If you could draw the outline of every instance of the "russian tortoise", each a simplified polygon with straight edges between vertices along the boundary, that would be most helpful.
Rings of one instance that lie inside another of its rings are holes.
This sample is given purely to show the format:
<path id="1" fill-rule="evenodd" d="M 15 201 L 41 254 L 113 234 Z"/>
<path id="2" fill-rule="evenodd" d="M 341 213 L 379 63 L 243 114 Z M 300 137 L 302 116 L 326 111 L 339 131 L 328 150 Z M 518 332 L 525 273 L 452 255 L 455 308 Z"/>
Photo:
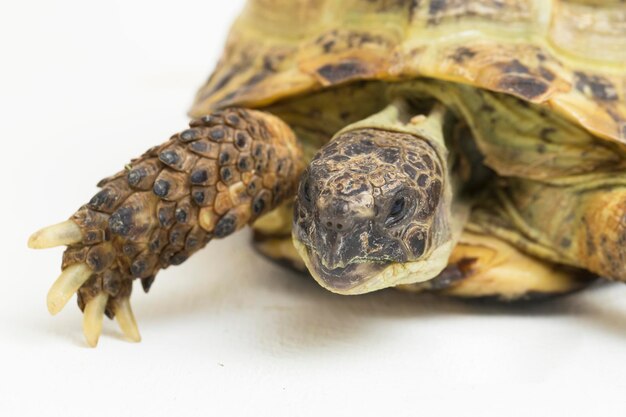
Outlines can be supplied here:
<path id="1" fill-rule="evenodd" d="M 507 301 L 566 293 L 584 286 L 597 276 L 626 281 L 626 6 L 623 1 L 443 0 L 250 0 L 234 25 L 217 68 L 196 96 L 190 127 L 130 162 L 124 170 L 98 183 L 102 189 L 67 221 L 35 232 L 28 244 L 35 249 L 67 244 L 61 274 L 48 293 L 49 312 L 57 314 L 76 291 L 88 344 L 97 344 L 104 314 L 117 320 L 129 339 L 140 340 L 129 302 L 133 279 L 139 279 L 147 292 L 159 270 L 182 262 L 214 238 L 222 238 L 250 224 L 260 252 L 308 271 L 325 288 L 341 294 L 357 294 L 392 287 L 464 297 L 493 297 Z"/>

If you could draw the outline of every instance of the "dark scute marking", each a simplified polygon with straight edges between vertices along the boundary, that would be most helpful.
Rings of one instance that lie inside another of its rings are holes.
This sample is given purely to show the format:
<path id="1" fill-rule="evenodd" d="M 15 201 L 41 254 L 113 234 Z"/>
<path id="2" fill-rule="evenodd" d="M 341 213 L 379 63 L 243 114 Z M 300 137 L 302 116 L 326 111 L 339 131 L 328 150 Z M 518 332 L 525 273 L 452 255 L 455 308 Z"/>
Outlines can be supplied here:
<path id="1" fill-rule="evenodd" d="M 329 158 L 328 159 L 328 160 L 336 162 L 344 162 L 350 160 L 349 156 L 338 154 L 327 157 Z"/>
<path id="2" fill-rule="evenodd" d="M 158 219 L 161 227 L 166 227 L 169 225 L 170 221 L 167 210 L 163 208 L 158 211 Z"/>
<path id="3" fill-rule="evenodd" d="M 388 235 L 382 235 L 373 230 L 369 230 L 367 246 L 360 245 L 361 253 L 362 254 L 354 253 L 355 256 L 366 256 L 374 258 L 382 258 L 396 262 L 404 263 L 408 260 L 407 255 L 400 241 Z M 353 239 L 357 239 L 361 234 L 357 228 L 356 232 L 352 233 Z M 371 250 L 374 248 L 379 248 L 376 250 Z"/>
<path id="4" fill-rule="evenodd" d="M 438 180 L 434 180 L 431 184 L 427 190 L 428 201 L 428 205 L 431 212 L 436 208 L 439 202 L 441 196 L 442 188 L 442 183 Z"/>
<path id="5" fill-rule="evenodd" d="M 149 243 L 149 250 L 154 253 L 158 251 L 161 246 L 161 241 L 159 237 L 156 237 L 154 240 Z"/>
<path id="6" fill-rule="evenodd" d="M 243 157 L 239 159 L 238 163 L 238 167 L 240 171 L 246 172 L 246 171 L 250 170 L 251 166 L 250 159 L 246 157 Z M 281 170 L 281 166 L 280 163 L 277 171 L 279 174 Z"/>
<path id="7" fill-rule="evenodd" d="M 553 72 L 544 67 L 539 67 L 539 72 L 540 74 L 545 80 L 549 81 L 553 81 L 555 78 L 555 76 Z"/>
<path id="8" fill-rule="evenodd" d="M 381 160 L 387 163 L 394 164 L 400 161 L 400 153 L 399 149 L 395 148 L 385 148 L 380 152 L 380 156 Z"/>
<path id="9" fill-rule="evenodd" d="M 175 246 L 179 244 L 182 237 L 183 237 L 181 232 L 179 230 L 175 230 L 170 233 L 169 240 L 170 243 Z"/>
<path id="10" fill-rule="evenodd" d="M 545 141 L 548 142 L 552 142 L 551 135 L 556 132 L 556 129 L 552 127 L 545 127 L 547 128 L 542 128 L 540 132 L 540 138 Z"/>
<path id="11" fill-rule="evenodd" d="M 113 213 L 109 219 L 109 228 L 113 234 L 116 234 L 122 236 L 127 236 L 132 228 L 133 222 L 133 210 L 129 207 L 122 207 Z"/>
<path id="12" fill-rule="evenodd" d="M 234 232 L 236 224 L 236 220 L 235 215 L 227 214 L 220 219 L 216 225 L 214 232 L 214 235 L 219 238 L 222 238 L 227 236 Z"/>
<path id="13" fill-rule="evenodd" d="M 203 94 L 203 99 L 212 95 L 217 91 L 218 91 L 227 85 L 236 74 L 238 74 L 241 69 L 240 66 L 233 66 L 231 70 L 230 70 L 215 82 L 215 83 L 211 89 Z M 213 79 L 209 80 L 213 82 Z"/>
<path id="14" fill-rule="evenodd" d="M 433 169 L 433 162 L 429 155 L 423 155 L 422 158 L 422 160 L 425 164 L 428 169 Z"/>
<path id="15" fill-rule="evenodd" d="M 201 152 L 206 152 L 208 149 L 207 143 L 203 142 L 193 142 L 190 146 L 194 151 Z"/>
<path id="16" fill-rule="evenodd" d="M 193 129 L 188 129 L 184 131 L 179 135 L 181 141 L 184 142 L 190 142 L 195 140 L 199 138 L 197 130 Z"/>
<path id="17" fill-rule="evenodd" d="M 332 48 L 335 44 L 335 40 L 330 40 L 322 44 L 322 47 L 325 53 L 329 53 L 332 49 Z"/>
<path id="18" fill-rule="evenodd" d="M 364 76 L 368 73 L 367 69 L 363 65 L 363 64 L 357 61 L 348 61 L 337 64 L 327 64 L 321 67 L 317 70 L 318 74 L 332 84 L 339 83 L 348 80 Z"/>
<path id="19" fill-rule="evenodd" d="M 188 255 L 186 253 L 182 252 L 173 256 L 170 260 L 171 264 L 175 266 L 182 264 L 182 263 L 188 259 Z"/>
<path id="20" fill-rule="evenodd" d="M 474 57 L 476 54 L 474 51 L 466 47 L 458 47 L 455 51 L 451 56 L 451 59 L 460 64 L 463 63 L 466 59 L 470 59 Z"/>
<path id="21" fill-rule="evenodd" d="M 225 135 L 225 134 L 224 130 L 220 128 L 215 128 L 217 129 L 212 129 L 209 134 L 210 138 L 215 141 L 218 142 L 224 139 Z"/>
<path id="22" fill-rule="evenodd" d="M 480 110 L 488 113 L 492 113 L 495 112 L 495 108 L 492 106 L 488 104 L 483 104 L 480 109 Z"/>
<path id="23" fill-rule="evenodd" d="M 103 189 L 92 197 L 88 204 L 91 209 L 97 210 L 101 209 L 105 206 L 110 206 L 115 198 L 115 195 L 111 195 L 110 191 L 107 189 Z"/>
<path id="24" fill-rule="evenodd" d="M 409 7 L 409 22 L 411 22 L 414 20 L 415 16 L 420 4 L 421 0 L 411 0 Z"/>
<path id="25" fill-rule="evenodd" d="M 580 72 L 575 72 L 575 85 L 578 90 L 587 95 L 590 90 L 592 97 L 602 101 L 613 101 L 618 100 L 618 98 L 616 90 L 612 83 L 607 79 L 600 76 L 590 75 Z"/>
<path id="26" fill-rule="evenodd" d="M 234 127 L 235 127 L 239 124 L 240 120 L 238 116 L 234 114 L 231 114 L 227 116 L 227 122 Z"/>
<path id="27" fill-rule="evenodd" d="M 186 222 L 188 217 L 187 214 L 186 210 L 180 208 L 176 210 L 175 214 L 176 220 L 180 223 L 184 223 Z"/>
<path id="28" fill-rule="evenodd" d="M 251 87 L 257 84 L 262 81 L 270 75 L 272 73 L 269 71 L 262 71 L 255 74 L 247 80 L 244 84 L 245 87 Z"/>
<path id="29" fill-rule="evenodd" d="M 439 13 L 445 10 L 447 6 L 447 1 L 445 0 L 431 0 L 428 11 L 431 16 Z"/>
<path id="30" fill-rule="evenodd" d="M 208 174 L 206 170 L 204 169 L 199 169 L 191 173 L 190 180 L 191 184 L 202 184 L 208 180 Z"/>
<path id="31" fill-rule="evenodd" d="M 529 74 L 529 68 L 521 63 L 518 59 L 514 59 L 510 62 L 506 63 L 501 66 L 502 72 L 506 73 Z"/>
<path id="32" fill-rule="evenodd" d="M 510 75 L 502 78 L 498 87 L 507 92 L 529 100 L 534 98 L 544 93 L 548 90 L 548 85 L 543 81 L 531 76 L 524 76 Z"/>
<path id="33" fill-rule="evenodd" d="M 417 175 L 417 171 L 411 165 L 407 164 L 403 164 L 402 167 L 402 168 L 407 175 L 412 179 L 414 179 Z"/>
<path id="34" fill-rule="evenodd" d="M 136 260 L 132 263 L 131 268 L 131 273 L 133 277 L 140 277 L 143 273 L 145 270 L 147 266 L 144 260 Z"/>
<path id="35" fill-rule="evenodd" d="M 347 145 L 344 151 L 345 155 L 352 156 L 369 153 L 373 150 L 373 142 L 369 141 L 360 141 L 353 143 Z"/>
<path id="36" fill-rule="evenodd" d="M 417 180 L 417 182 L 420 187 L 424 187 L 427 183 L 428 179 L 428 175 L 425 174 L 421 174 Z"/>
<path id="37" fill-rule="evenodd" d="M 167 150 L 162 152 L 159 154 L 159 160 L 160 160 L 167 165 L 173 165 L 177 164 L 180 160 L 180 157 L 175 151 L 171 150 Z"/>
<path id="38" fill-rule="evenodd" d="M 542 143 L 536 146 L 536 149 L 538 153 L 542 154 L 546 152 L 546 145 Z"/>
<path id="39" fill-rule="evenodd" d="M 191 237 L 189 237 L 186 242 L 186 247 L 190 249 L 191 249 L 195 248 L 198 244 L 199 243 L 198 239 Z"/>
<path id="40" fill-rule="evenodd" d="M 257 197 L 253 203 L 253 211 L 255 215 L 262 213 L 265 208 L 266 204 L 263 198 Z M 254 184 L 250 184 L 251 186 Z"/>
<path id="41" fill-rule="evenodd" d="M 226 167 L 221 169 L 221 176 L 223 181 L 226 182 L 231 179 L 232 175 L 231 169 Z"/>
<path id="42" fill-rule="evenodd" d="M 569 248 L 570 247 L 572 243 L 571 239 L 567 238 L 568 237 L 563 237 L 560 242 L 560 246 L 565 249 Z"/>
<path id="43" fill-rule="evenodd" d="M 161 197 L 166 197 L 169 192 L 170 187 L 170 183 L 167 181 L 162 179 L 158 179 L 155 183 L 153 187 L 153 193 L 158 196 Z"/>
<path id="44" fill-rule="evenodd" d="M 193 198 L 196 203 L 199 204 L 199 205 L 204 203 L 205 199 L 205 193 L 202 191 L 197 191 L 193 193 Z"/>
<path id="45" fill-rule="evenodd" d="M 246 135 L 242 132 L 238 132 L 236 136 L 236 146 L 240 148 L 244 148 L 245 147 L 247 143 L 247 139 Z"/>
<path id="46" fill-rule="evenodd" d="M 408 240 L 409 246 L 414 256 L 417 258 L 423 255 L 425 251 L 426 247 L 426 237 L 425 232 L 419 231 L 414 233 L 410 236 Z"/>
<path id="47" fill-rule="evenodd" d="M 219 119 L 213 115 L 209 114 L 210 115 L 205 115 L 200 118 L 200 124 L 205 124 L 203 125 L 209 126 L 217 123 Z"/>
<path id="48" fill-rule="evenodd" d="M 237 96 L 237 91 L 234 91 L 229 93 L 216 103 L 216 106 L 226 106 L 232 100 Z"/>
<path id="49" fill-rule="evenodd" d="M 91 269 L 97 272 L 101 271 L 103 266 L 103 260 L 100 254 L 95 251 L 93 251 L 93 252 L 89 254 L 87 261 L 87 262 Z"/>
<path id="50" fill-rule="evenodd" d="M 128 172 L 127 177 L 127 181 L 129 185 L 133 186 L 137 186 L 144 177 L 145 177 L 146 173 L 145 169 L 141 168 L 135 168 Z"/>
<path id="51" fill-rule="evenodd" d="M 230 159 L 230 154 L 227 152 L 222 152 L 219 157 L 219 164 L 221 165 L 225 165 Z"/>

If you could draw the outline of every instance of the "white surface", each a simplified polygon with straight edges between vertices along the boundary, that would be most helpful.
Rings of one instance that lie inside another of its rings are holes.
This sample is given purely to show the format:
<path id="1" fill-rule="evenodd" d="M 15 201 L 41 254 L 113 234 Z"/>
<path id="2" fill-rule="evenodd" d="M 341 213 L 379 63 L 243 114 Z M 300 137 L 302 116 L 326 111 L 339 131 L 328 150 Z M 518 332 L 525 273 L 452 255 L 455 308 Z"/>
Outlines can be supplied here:
<path id="1" fill-rule="evenodd" d="M 121 168 L 127 160 L 185 126 L 185 111 L 219 55 L 227 28 L 242 3 L 182 0 L 167 3 L 135 2 L 33 1 L 3 2 L 0 8 L 0 96 L 2 155 L 1 220 L 0 387 L 0 416 L 125 416 L 231 415 L 536 416 L 626 416 L 626 288 L 619 285 L 600 288 L 554 302 L 525 307 L 480 306 L 389 291 L 357 297 L 336 296 L 319 288 L 312 280 L 297 276 L 258 257 L 247 244 L 248 232 L 214 243 L 183 265 L 160 273 L 148 297 L 136 286 L 132 301 L 144 341 L 138 345 L 124 342 L 114 322 L 107 321 L 97 350 L 86 348 L 81 331 L 81 317 L 73 299 L 63 312 L 52 319 L 45 309 L 45 294 L 59 272 L 61 249 L 36 252 L 25 248 L 30 231 L 64 219 L 95 192 L 95 181 Z"/>

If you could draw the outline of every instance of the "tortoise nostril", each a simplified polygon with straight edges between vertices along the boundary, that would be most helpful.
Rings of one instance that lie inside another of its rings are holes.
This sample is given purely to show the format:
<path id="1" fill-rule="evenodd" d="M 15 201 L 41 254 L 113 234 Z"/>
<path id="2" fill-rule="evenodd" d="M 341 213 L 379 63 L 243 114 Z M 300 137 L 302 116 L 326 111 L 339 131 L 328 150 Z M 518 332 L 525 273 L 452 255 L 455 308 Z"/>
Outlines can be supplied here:
<path id="1" fill-rule="evenodd" d="M 330 221 L 326 223 L 327 228 L 328 227 L 332 227 L 332 223 Z"/>
<path id="2" fill-rule="evenodd" d="M 339 223 L 337 225 L 337 229 L 341 230 L 343 227 L 343 225 Z"/>

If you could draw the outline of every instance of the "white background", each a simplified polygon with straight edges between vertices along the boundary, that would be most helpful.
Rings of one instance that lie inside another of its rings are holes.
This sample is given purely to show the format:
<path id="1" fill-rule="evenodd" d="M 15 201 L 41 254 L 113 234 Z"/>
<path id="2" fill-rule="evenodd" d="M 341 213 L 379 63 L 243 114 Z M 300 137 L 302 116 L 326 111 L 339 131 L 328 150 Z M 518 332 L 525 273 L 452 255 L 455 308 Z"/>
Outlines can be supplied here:
<path id="1" fill-rule="evenodd" d="M 81 332 L 81 317 L 73 299 L 61 314 L 50 318 L 45 306 L 46 292 L 59 272 L 61 249 L 36 252 L 26 249 L 27 236 L 39 227 L 65 219 L 95 192 L 96 181 L 122 168 L 125 162 L 184 127 L 195 89 L 205 80 L 219 55 L 229 25 L 243 2 L 237 1 L 179 0 L 175 2 L 30 1 L 3 1 L 0 7 L 0 244 L 0 416 L 126 416 L 228 415 L 537 416 L 626 416 L 626 288 L 621 285 L 603 286 L 549 303 L 516 307 L 471 304 L 392 291 L 347 298 L 326 292 L 309 279 L 286 271 L 257 256 L 248 245 L 248 231 L 215 243 L 183 265 L 160 273 L 148 297 L 136 286 L 132 301 L 144 341 L 138 345 L 124 341 L 114 322 L 107 321 L 97 350 L 87 348 Z"/>

